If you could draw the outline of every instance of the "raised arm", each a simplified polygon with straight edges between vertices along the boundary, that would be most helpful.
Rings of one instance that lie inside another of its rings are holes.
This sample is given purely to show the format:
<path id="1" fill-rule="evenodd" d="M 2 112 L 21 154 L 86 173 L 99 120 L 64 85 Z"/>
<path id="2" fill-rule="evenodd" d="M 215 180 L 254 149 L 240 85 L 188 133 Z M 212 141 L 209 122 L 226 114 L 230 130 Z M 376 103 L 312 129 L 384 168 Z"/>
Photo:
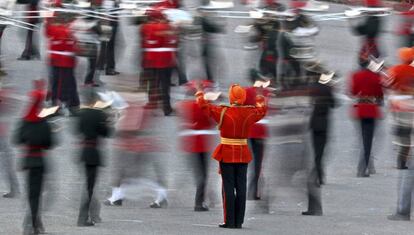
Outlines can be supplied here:
<path id="1" fill-rule="evenodd" d="M 195 94 L 197 103 L 206 115 L 212 118 L 218 123 L 220 120 L 220 116 L 222 111 L 224 107 L 223 106 L 219 106 L 209 103 L 210 102 L 204 99 L 204 93 L 201 91 L 199 91 Z"/>

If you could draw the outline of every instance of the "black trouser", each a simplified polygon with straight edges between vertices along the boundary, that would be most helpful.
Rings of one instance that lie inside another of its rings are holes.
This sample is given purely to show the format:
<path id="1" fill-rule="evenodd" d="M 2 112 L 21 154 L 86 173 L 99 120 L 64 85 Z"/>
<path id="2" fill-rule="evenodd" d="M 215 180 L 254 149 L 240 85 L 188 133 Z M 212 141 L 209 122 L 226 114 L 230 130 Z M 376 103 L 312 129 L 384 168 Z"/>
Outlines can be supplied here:
<path id="1" fill-rule="evenodd" d="M 51 93 L 52 103 L 55 105 L 59 105 L 59 102 L 63 102 L 69 107 L 76 107 L 80 105 L 79 96 L 78 94 L 76 80 L 74 76 L 74 68 L 68 68 L 52 66 L 52 74 L 51 81 L 52 89 Z"/>
<path id="2" fill-rule="evenodd" d="M 97 62 L 97 58 L 95 57 L 89 57 L 88 60 L 89 65 L 88 66 L 88 71 L 84 81 L 84 84 L 89 84 L 94 82 L 95 74 L 96 74 Z"/>
<path id="3" fill-rule="evenodd" d="M 320 183 L 322 183 L 324 175 L 323 162 L 323 155 L 325 147 L 327 140 L 327 132 L 325 131 L 313 131 L 312 134 L 312 140 L 314 153 L 315 161 L 314 165 L 315 164 L 314 168 L 315 170 L 316 176 Z"/>
<path id="4" fill-rule="evenodd" d="M 207 153 L 203 152 L 201 153 L 194 153 L 192 157 L 194 158 L 194 171 L 196 183 L 196 188 L 195 202 L 195 206 L 203 206 L 203 204 L 205 200 L 205 194 L 208 176 L 208 163 L 209 157 Z"/>
<path id="5" fill-rule="evenodd" d="M 78 223 L 82 223 L 87 222 L 89 218 L 93 216 L 91 212 L 91 204 L 93 196 L 94 189 L 98 171 L 98 166 L 94 165 L 87 165 L 85 166 L 86 174 L 86 186 L 87 196 L 85 200 L 82 200 L 78 219 Z"/>
<path id="6" fill-rule="evenodd" d="M 146 69 L 145 74 L 146 79 L 148 79 L 149 85 L 148 98 L 150 104 L 154 104 L 158 102 L 161 93 L 163 103 L 163 107 L 164 113 L 168 113 L 171 111 L 170 96 L 170 92 L 171 78 L 172 68 L 163 68 L 161 69 Z"/>
<path id="7" fill-rule="evenodd" d="M 318 214 L 322 214 L 322 209 L 321 192 L 321 188 L 317 180 L 319 176 L 316 170 L 316 168 L 313 168 L 310 173 L 307 184 L 308 194 L 308 212 L 310 212 Z"/>
<path id="8" fill-rule="evenodd" d="M 250 139 L 249 139 L 253 155 L 253 160 L 252 164 L 254 164 L 254 170 L 252 176 L 249 181 L 248 190 L 248 197 L 249 199 L 260 198 L 258 186 L 261 173 L 263 157 L 264 155 L 264 139 L 252 138 Z"/>
<path id="9" fill-rule="evenodd" d="M 360 120 L 361 128 L 361 132 L 363 144 L 363 156 L 360 160 L 360 162 L 358 168 L 358 175 L 365 174 L 369 165 L 370 158 L 373 139 L 374 135 L 375 125 L 375 119 L 373 118 L 364 118 Z"/>
<path id="10" fill-rule="evenodd" d="M 185 53 L 182 46 L 181 45 L 177 53 L 177 58 L 178 62 L 176 67 L 175 69 L 177 72 L 178 77 L 179 81 L 179 85 L 181 85 L 187 83 L 188 81 L 186 73 L 185 58 Z"/>
<path id="11" fill-rule="evenodd" d="M 246 203 L 246 185 L 247 171 L 248 163 L 226 163 L 220 162 L 220 167 L 222 179 L 223 187 L 222 191 L 223 197 L 224 223 L 230 226 L 239 225 L 243 224 L 244 220 Z"/>
<path id="12" fill-rule="evenodd" d="M 212 45 L 207 44 L 209 43 L 205 43 L 203 44 L 202 53 L 203 61 L 207 78 L 207 80 L 212 81 L 214 81 L 214 76 L 213 71 L 212 71 L 214 67 L 212 63 L 213 62 L 212 59 Z"/>
<path id="13" fill-rule="evenodd" d="M 113 22 L 115 23 L 111 24 L 112 28 L 112 34 L 110 40 L 107 45 L 106 56 L 105 60 L 106 62 L 106 71 L 114 70 L 115 68 L 115 50 L 116 36 L 118 28 L 118 24 L 117 22 Z"/>
<path id="14" fill-rule="evenodd" d="M 40 226 L 37 221 L 40 221 L 39 215 L 40 216 L 39 210 L 40 206 L 42 189 L 43 184 L 44 172 L 44 168 L 42 167 L 36 167 L 32 168 L 28 168 L 27 180 L 28 184 L 27 183 L 28 191 L 28 199 L 30 207 L 32 224 L 33 228 L 37 228 Z"/>

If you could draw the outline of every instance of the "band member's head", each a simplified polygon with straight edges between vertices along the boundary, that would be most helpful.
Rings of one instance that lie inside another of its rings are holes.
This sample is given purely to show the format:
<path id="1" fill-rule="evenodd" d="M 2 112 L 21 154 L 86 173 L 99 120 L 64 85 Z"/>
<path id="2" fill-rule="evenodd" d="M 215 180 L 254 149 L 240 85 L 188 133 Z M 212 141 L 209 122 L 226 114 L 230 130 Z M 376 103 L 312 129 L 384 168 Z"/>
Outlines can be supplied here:
<path id="1" fill-rule="evenodd" d="M 43 102 L 46 96 L 45 85 L 45 81 L 41 79 L 39 80 L 35 80 L 33 83 L 33 89 L 29 94 L 29 106 L 27 111 L 24 117 L 24 120 L 30 122 L 36 122 L 42 119 L 38 116 L 43 107 Z"/>
<path id="2" fill-rule="evenodd" d="M 245 103 L 246 99 L 246 92 L 244 88 L 237 84 L 234 84 L 230 86 L 229 91 L 229 98 L 230 104 L 238 105 L 242 105 Z"/>
<path id="3" fill-rule="evenodd" d="M 414 49 L 412 48 L 404 47 L 399 49 L 398 52 L 399 59 L 400 59 L 402 63 L 407 64 L 411 64 L 414 60 Z"/>

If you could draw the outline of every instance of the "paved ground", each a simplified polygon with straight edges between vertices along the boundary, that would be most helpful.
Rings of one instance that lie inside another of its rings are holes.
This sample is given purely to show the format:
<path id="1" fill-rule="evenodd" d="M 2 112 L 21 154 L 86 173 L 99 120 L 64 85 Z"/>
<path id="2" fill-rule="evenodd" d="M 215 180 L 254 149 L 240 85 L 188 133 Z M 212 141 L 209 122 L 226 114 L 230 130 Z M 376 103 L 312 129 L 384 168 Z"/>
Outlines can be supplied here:
<path id="1" fill-rule="evenodd" d="M 303 167 L 310 155 L 306 135 L 301 143 L 285 143 L 269 141 L 272 145 L 267 147 L 264 177 L 273 198 L 268 214 L 263 212 L 263 203 L 248 202 L 245 229 L 236 231 L 218 229 L 217 225 L 222 219 L 217 163 L 212 161 L 210 175 L 210 198 L 215 199 L 217 205 L 208 212 L 198 213 L 192 211 L 195 189 L 190 168 L 187 163 L 188 157 L 176 151 L 177 118 L 159 116 L 160 124 L 157 129 L 164 132 L 167 139 L 166 145 L 170 151 L 160 156 L 165 167 L 169 188 L 169 209 L 149 210 L 148 205 L 151 200 L 151 191 L 131 188 L 131 195 L 122 207 L 102 207 L 103 223 L 91 228 L 79 228 L 75 226 L 83 182 L 82 171 L 76 163 L 78 151 L 71 127 L 73 119 L 66 119 L 64 123 L 65 129 L 59 133 L 59 146 L 50 153 L 51 167 L 49 192 L 45 202 L 44 224 L 50 234 L 238 234 L 414 234 L 414 225 L 410 222 L 390 222 L 385 217 L 395 210 L 400 172 L 395 169 L 395 154 L 391 141 L 391 130 L 388 113 L 379 124 L 375 141 L 374 155 L 376 162 L 377 174 L 369 178 L 355 178 L 356 166 L 360 148 L 356 123 L 349 118 L 349 104 L 344 100 L 342 105 L 334 111 L 332 118 L 332 129 L 330 142 L 326 153 L 327 163 L 327 184 L 323 189 L 324 217 L 303 217 L 299 213 L 306 209 L 305 186 L 306 172 Z M 351 34 L 348 21 L 321 22 L 321 32 L 317 39 L 318 50 L 322 61 L 342 74 L 345 80 L 351 71 L 356 68 L 356 55 L 359 48 L 358 39 Z M 246 22 L 238 20 L 226 20 L 228 33 L 217 38 L 219 52 L 217 72 L 220 86 L 224 88 L 233 81 L 246 84 L 245 73 L 258 57 L 254 52 L 242 50 L 245 38 L 233 33 L 235 26 Z M 24 96 L 30 87 L 30 80 L 47 76 L 47 68 L 44 61 L 16 61 L 23 48 L 23 32 L 10 28 L 6 31 L 2 44 L 2 51 L 9 74 L 5 81 L 15 88 L 17 96 Z M 139 61 L 137 56 L 138 44 L 138 32 L 135 26 L 123 24 L 119 58 L 117 68 L 123 76 L 102 78 L 109 83 L 137 77 Z M 0 199 L 0 234 L 20 234 L 26 206 L 24 194 L 18 199 Z M 380 42 L 390 64 L 395 62 L 395 50 L 400 40 L 393 33 L 398 22 L 397 17 L 387 17 L 387 27 Z M 110 191 L 111 174 L 116 156 L 111 149 L 111 139 L 106 146 L 107 167 L 102 169 L 98 197 L 103 201 Z M 187 59 L 190 79 L 204 77 L 197 55 L 196 42 L 187 44 Z M 12 128 L 24 105 L 23 101 L 18 101 L 14 111 L 6 114 Z M 272 118 L 273 122 L 282 123 L 300 119 L 282 113 Z M 85 61 L 81 59 L 77 71 L 77 77 L 80 84 L 86 67 Z M 338 84 L 338 97 L 345 92 L 346 82 Z M 24 172 L 18 172 L 22 191 L 24 184 Z M 342 11 L 345 7 L 333 4 L 332 12 Z M 183 92 L 178 88 L 174 88 L 172 93 L 179 94 Z M 7 191 L 5 184 L 1 184 L 0 191 Z"/>

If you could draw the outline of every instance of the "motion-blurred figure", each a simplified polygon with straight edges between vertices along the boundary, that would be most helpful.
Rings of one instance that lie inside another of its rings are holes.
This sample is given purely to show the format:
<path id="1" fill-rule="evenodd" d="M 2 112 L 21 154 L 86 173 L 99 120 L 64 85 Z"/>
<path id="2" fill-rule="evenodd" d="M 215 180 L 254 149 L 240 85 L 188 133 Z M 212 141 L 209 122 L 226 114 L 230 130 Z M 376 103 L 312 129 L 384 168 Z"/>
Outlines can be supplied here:
<path id="1" fill-rule="evenodd" d="M 246 98 L 246 90 L 240 86 L 236 84 L 230 87 L 229 92 L 229 96 L 230 106 L 220 105 L 222 106 L 213 105 L 204 99 L 204 93 L 201 91 L 196 92 L 197 102 L 205 113 L 217 122 L 221 138 L 220 142 L 213 154 L 214 159 L 218 160 L 223 183 L 223 194 L 224 224 L 220 224 L 219 227 L 226 228 L 241 228 L 244 220 L 246 201 L 246 195 L 247 167 L 252 158 L 247 141 L 249 130 L 252 125 L 264 117 L 266 113 L 266 107 L 264 97 L 260 95 L 256 96 L 256 102 L 255 106 L 244 106 Z"/>
<path id="2" fill-rule="evenodd" d="M 117 153 L 115 162 L 116 172 L 111 196 L 105 201 L 105 205 L 112 206 L 121 206 L 124 200 L 133 195 L 127 195 L 128 188 L 136 186 L 141 187 L 148 188 L 156 192 L 155 200 L 150 204 L 150 208 L 164 208 L 168 206 L 167 197 L 167 189 L 165 176 L 166 172 L 161 165 L 160 153 L 164 152 L 162 143 L 156 130 L 159 119 L 154 112 L 154 110 L 147 107 L 142 99 L 143 94 L 139 93 L 135 95 L 121 92 L 121 96 L 127 101 L 128 106 L 124 111 L 116 129 L 116 147 Z M 150 173 L 155 173 L 156 180 L 151 179 Z"/>
<path id="3" fill-rule="evenodd" d="M 397 33 L 401 38 L 401 45 L 405 47 L 410 47 L 414 46 L 414 14 L 413 3 L 409 1 L 405 1 L 407 2 L 402 2 L 400 7 L 404 9 L 401 9 L 401 22 L 400 27 Z"/>
<path id="4" fill-rule="evenodd" d="M 19 124 L 14 137 L 14 142 L 19 145 L 23 145 L 26 150 L 22 160 L 22 168 L 27 171 L 27 194 L 30 207 L 30 218 L 31 226 L 25 226 L 25 233 L 32 234 L 39 234 L 44 233 L 44 229 L 40 213 L 40 207 L 42 195 L 42 191 L 44 179 L 44 175 L 47 170 L 47 164 L 45 151 L 53 147 L 55 143 L 54 137 L 51 126 L 45 119 L 38 116 L 42 108 L 46 93 L 44 87 L 45 85 L 43 80 L 38 80 L 34 82 L 35 88 L 30 93 L 30 104 L 29 109 Z M 28 218 L 26 222 L 30 222 Z"/>
<path id="5" fill-rule="evenodd" d="M 312 140 L 314 160 L 313 168 L 311 169 L 307 184 L 308 194 L 308 210 L 302 213 L 302 215 L 317 215 L 319 216 L 323 214 L 322 206 L 321 189 L 320 187 L 325 181 L 324 158 L 323 157 L 328 138 L 331 109 L 335 107 L 336 103 L 333 94 L 333 83 L 332 79 L 334 75 L 334 72 L 327 71 L 320 63 L 309 63 L 306 68 L 310 81 L 309 88 L 310 95 L 312 99 L 313 107 L 312 113 L 310 119 L 310 128 Z"/>
<path id="6" fill-rule="evenodd" d="M 19 60 L 30 60 L 34 58 L 40 58 L 40 55 L 38 50 L 37 43 L 33 41 L 34 33 L 34 27 L 32 26 L 28 26 L 33 30 L 27 30 L 26 42 L 25 43 L 25 48 L 20 57 L 19 56 Z M 35 25 L 40 23 L 39 18 L 35 18 L 38 16 L 38 7 L 40 0 L 21 0 L 16 2 L 26 4 L 28 5 L 27 10 L 29 11 L 28 16 L 28 23 Z"/>
<path id="7" fill-rule="evenodd" d="M 266 141 L 267 135 L 267 127 L 265 123 L 266 119 L 264 118 L 252 125 L 249 131 L 248 139 L 250 147 L 252 151 L 253 161 L 249 163 L 250 165 L 251 173 L 249 178 L 247 193 L 247 200 L 261 200 L 261 195 L 259 186 L 259 182 L 262 172 L 262 166 L 265 150 Z M 259 74 L 256 70 L 250 70 L 250 78 L 253 86 L 246 88 L 246 98 L 245 105 L 255 106 L 256 100 L 256 96 L 259 95 L 268 96 L 270 91 L 263 87 L 263 85 L 254 86 L 256 81 L 263 82 Z"/>
<path id="8" fill-rule="evenodd" d="M 55 17 L 50 19 L 46 23 L 46 35 L 49 40 L 49 57 L 50 73 L 49 94 L 53 105 L 62 105 L 63 102 L 73 115 L 79 107 L 80 103 L 74 71 L 76 64 L 76 59 L 75 54 L 77 50 L 75 42 L 76 42 L 75 38 L 70 27 L 73 18 L 65 13 L 56 13 Z"/>
<path id="9" fill-rule="evenodd" d="M 10 148 L 7 137 L 8 128 L 7 127 L 8 123 L 6 115 L 10 110 L 11 106 L 11 99 L 9 96 L 11 91 L 1 86 L 0 91 L 0 110 L 2 114 L 0 117 L 0 151 L 1 159 L 0 165 L 2 166 L 2 170 L 5 174 L 5 178 L 8 182 L 9 188 L 10 191 L 2 195 L 5 198 L 13 198 L 17 196 L 20 192 L 17 178 L 14 165 L 13 154 L 12 150 Z"/>
<path id="10" fill-rule="evenodd" d="M 352 74 L 350 85 L 350 93 L 355 99 L 355 103 L 353 106 L 353 116 L 360 124 L 363 149 L 359 162 L 357 170 L 357 177 L 369 177 L 369 175 L 373 173 L 369 167 L 370 163 L 374 159 L 370 159 L 371 155 L 371 151 L 375 128 L 377 119 L 381 117 L 380 106 L 383 102 L 383 90 L 380 75 L 374 71 L 372 71 L 368 68 L 369 64 L 369 60 L 360 60 L 360 69 Z"/>
<path id="11" fill-rule="evenodd" d="M 353 27 L 353 32 L 357 35 L 362 37 L 362 46 L 359 52 L 358 58 L 359 62 L 367 60 L 371 56 L 376 57 L 374 58 L 379 58 L 381 55 L 378 45 L 378 38 L 380 33 L 382 29 L 382 20 L 380 16 L 375 16 L 379 13 L 372 13 L 372 15 L 369 15 L 364 18 L 364 21 L 358 24 Z M 381 7 L 382 4 L 380 0 L 365 0 L 365 6 L 374 8 L 377 7 Z M 370 12 L 366 14 L 371 14 Z"/>
<path id="12" fill-rule="evenodd" d="M 98 100 L 99 100 L 98 95 L 93 89 L 87 89 L 85 92 L 85 107 L 81 108 L 78 113 L 78 120 L 76 128 L 77 131 L 81 140 L 81 152 L 80 161 L 85 165 L 86 191 L 87 196 L 82 199 L 77 224 L 79 226 L 92 226 L 97 222 L 101 221 L 99 214 L 99 204 L 94 197 L 94 190 L 96 181 L 98 177 L 98 168 L 103 165 L 99 148 L 102 141 L 101 139 L 109 136 L 110 134 L 109 120 L 107 114 L 101 109 L 95 107 Z M 90 203 L 94 203 L 93 207 Z"/>
<path id="13" fill-rule="evenodd" d="M 196 185 L 195 205 L 194 208 L 195 211 L 207 211 L 210 209 L 206 206 L 205 201 L 206 197 L 209 162 L 212 139 L 218 132 L 212 129 L 213 125 L 210 119 L 201 109 L 194 99 L 182 101 L 179 106 L 180 107 L 179 112 L 181 119 L 180 127 L 181 129 L 181 149 L 188 154 L 191 162 L 191 167 L 194 173 Z M 202 87 L 203 90 L 212 84 L 209 82 L 201 82 L 199 86 L 197 81 L 191 81 L 193 82 L 187 85 L 187 92 L 192 99 L 197 90 L 197 86 Z"/>
<path id="14" fill-rule="evenodd" d="M 393 80 L 392 88 L 394 88 L 397 97 L 390 97 L 391 101 L 391 108 L 393 109 L 394 119 L 396 123 L 396 131 L 397 138 L 395 142 L 400 148 L 398 155 L 398 160 L 397 164 L 399 169 L 409 169 L 403 173 L 398 190 L 398 201 L 396 213 L 387 217 L 390 220 L 410 220 L 411 210 L 412 193 L 414 188 L 414 165 L 413 158 L 409 156 L 412 144 L 412 138 L 411 138 L 414 120 L 413 98 L 412 94 L 414 87 L 414 68 L 413 64 L 414 58 L 414 48 L 401 48 L 399 51 L 399 56 L 402 63 L 390 68 L 388 73 Z"/>
<path id="15" fill-rule="evenodd" d="M 148 105 L 154 108 L 158 106 L 158 101 L 162 99 L 163 109 L 165 116 L 169 116 L 173 111 L 170 101 L 170 90 L 172 69 L 176 66 L 177 36 L 177 32 L 168 22 L 166 18 L 161 11 L 155 10 L 151 10 L 148 14 L 149 20 L 141 26 L 140 32 L 141 36 L 142 52 L 142 65 L 145 83 L 148 83 L 148 98 L 149 102 Z"/>
<path id="16" fill-rule="evenodd" d="M 388 72 L 389 76 L 393 81 L 391 85 L 394 94 L 389 97 L 390 103 L 390 107 L 394 118 L 394 132 L 397 138 L 392 142 L 397 145 L 399 149 L 397 159 L 397 169 L 407 169 L 407 162 L 413 145 L 411 142 L 411 138 L 414 119 L 414 115 L 412 105 L 412 92 L 414 88 L 414 68 L 412 64 L 414 60 L 414 50 L 411 48 L 401 48 L 399 51 L 399 56 L 401 64 L 389 68 Z"/>

